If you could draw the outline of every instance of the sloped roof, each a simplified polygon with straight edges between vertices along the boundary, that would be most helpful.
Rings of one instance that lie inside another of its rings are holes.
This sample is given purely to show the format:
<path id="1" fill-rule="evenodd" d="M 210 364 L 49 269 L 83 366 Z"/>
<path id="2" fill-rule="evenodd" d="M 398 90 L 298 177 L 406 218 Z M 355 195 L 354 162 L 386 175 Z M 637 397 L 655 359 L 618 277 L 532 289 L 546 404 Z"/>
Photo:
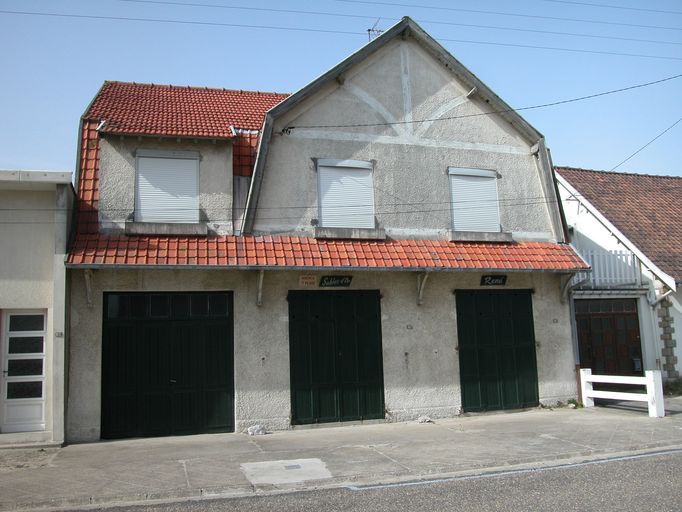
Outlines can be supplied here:
<path id="1" fill-rule="evenodd" d="M 377 270 L 431 270 L 454 271 L 461 270 L 484 271 L 488 270 L 572 272 L 588 268 L 568 245 L 535 242 L 513 243 L 455 243 L 442 240 L 328 241 L 304 237 L 270 236 L 190 236 L 178 237 L 107 235 L 99 232 L 98 210 L 99 204 L 99 151 L 97 121 L 83 120 L 80 149 L 80 173 L 78 185 L 79 207 L 76 235 L 67 259 L 68 267 L 152 267 L 163 266 L 181 268 L 307 268 Z"/>
<path id="2" fill-rule="evenodd" d="M 454 57 L 439 43 L 409 17 L 403 17 L 400 21 L 338 64 L 290 96 L 267 112 L 260 146 L 253 173 L 254 178 L 247 202 L 242 231 L 248 232 L 252 230 L 263 177 L 264 162 L 267 157 L 268 147 L 272 132 L 274 120 L 282 116 L 310 97 L 327 84 L 342 77 L 346 71 L 398 37 L 411 38 L 437 59 L 467 87 L 472 90 L 490 106 L 498 116 L 506 121 L 531 144 L 542 143 L 540 153 L 547 153 L 544 147 L 544 136 L 496 94 L 472 72 Z M 549 177 L 552 171 L 548 155 L 540 159 L 540 165 Z M 289 126 L 284 130 L 295 130 L 296 126 Z M 559 218 L 552 218 L 553 222 L 559 224 Z"/>
<path id="3" fill-rule="evenodd" d="M 373 270 L 417 270 L 452 271 L 459 270 L 482 271 L 489 270 L 569 272 L 588 268 L 568 245 L 541 242 L 505 243 L 454 243 L 442 240 L 397 240 L 375 241 L 319 240 L 309 237 L 269 236 L 215 236 L 211 237 L 115 236 L 92 234 L 78 236 L 67 262 L 68 266 L 116 266 L 145 267 L 156 266 L 222 268 L 302 268 Z"/>
<path id="4" fill-rule="evenodd" d="M 682 178 L 678 177 L 601 171 L 557 166 L 556 171 L 651 260 L 657 266 L 664 272 L 674 278 L 677 283 L 682 283 Z"/>
<path id="5" fill-rule="evenodd" d="M 83 117 L 88 120 L 105 121 L 99 130 L 104 133 L 207 138 L 230 138 L 235 136 L 230 127 L 254 130 L 261 130 L 265 112 L 287 97 L 288 94 L 248 91 L 106 81 Z"/>

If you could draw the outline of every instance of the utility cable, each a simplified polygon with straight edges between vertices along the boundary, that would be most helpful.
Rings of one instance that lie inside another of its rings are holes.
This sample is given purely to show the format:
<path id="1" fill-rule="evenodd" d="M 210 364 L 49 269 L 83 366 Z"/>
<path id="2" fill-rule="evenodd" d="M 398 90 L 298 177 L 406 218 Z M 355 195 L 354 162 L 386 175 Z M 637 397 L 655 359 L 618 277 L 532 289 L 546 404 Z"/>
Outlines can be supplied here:
<path id="1" fill-rule="evenodd" d="M 282 134 L 288 134 L 291 130 L 298 129 L 325 128 L 345 128 L 385 126 L 400 125 L 440 121 L 483 116 L 497 114 L 515 112 L 543 108 L 576 102 L 594 98 L 646 87 L 680 78 L 682 74 L 678 74 L 657 80 L 626 87 L 574 98 L 514 109 L 512 108 L 488 112 L 483 112 L 453 116 L 415 120 L 410 120 L 391 122 L 338 125 L 312 125 L 288 126 L 282 130 Z"/>
<path id="2" fill-rule="evenodd" d="M 58 13 L 0 10 L 0 14 L 50 17 L 120 21 L 148 22 L 153 23 L 191 25 L 257 29 L 302 32 L 323 33 L 366 36 L 366 32 L 296 27 L 288 27 L 269 25 L 257 25 L 185 20 L 176 20 L 153 18 L 142 18 L 118 16 L 87 15 Z M 534 49 L 614 56 L 671 60 L 682 60 L 682 57 L 678 57 L 644 54 L 565 48 L 490 42 L 488 41 L 441 39 L 441 41 L 488 45 L 515 48 Z"/>
<path id="3" fill-rule="evenodd" d="M 587 6 L 592 7 L 605 8 L 634 11 L 645 12 L 668 14 L 673 14 L 682 15 L 682 11 L 674 11 L 639 8 L 622 6 L 594 3 L 574 1 L 564 0 L 542 0 L 546 2 L 566 4 Z"/>
<path id="4" fill-rule="evenodd" d="M 655 137 L 640 148 L 611 169 L 610 170 L 612 171 L 616 169 L 636 155 L 647 147 L 670 130 L 682 121 L 682 117 L 676 121 L 670 126 L 660 133 Z"/>
<path id="5" fill-rule="evenodd" d="M 145 4 L 157 4 L 161 5 L 214 8 L 221 9 L 295 14 L 373 20 L 376 20 L 377 16 L 301 10 L 222 5 L 187 2 L 178 2 L 162 0 L 118 0 L 123 2 Z M 438 20 L 430 20 L 418 19 L 417 22 L 423 24 L 433 24 L 462 27 L 519 32 L 591 38 L 657 44 L 682 45 L 682 42 L 655 40 L 624 37 L 601 35 L 578 33 L 528 29 L 503 26 L 461 23 Z M 398 21 L 400 18 L 391 18 L 381 17 L 393 21 Z"/>
<path id="6" fill-rule="evenodd" d="M 460 12 L 523 18 L 540 19 L 556 21 L 565 21 L 631 27 L 667 30 L 682 31 L 682 27 L 678 27 L 646 25 L 587 19 L 570 18 L 535 15 L 512 13 L 508 12 L 492 11 L 469 9 L 428 5 L 411 4 L 388 2 L 364 0 L 331 0 L 331 1 L 355 4 L 378 5 L 393 7 L 404 7 L 426 9 L 443 11 Z"/>

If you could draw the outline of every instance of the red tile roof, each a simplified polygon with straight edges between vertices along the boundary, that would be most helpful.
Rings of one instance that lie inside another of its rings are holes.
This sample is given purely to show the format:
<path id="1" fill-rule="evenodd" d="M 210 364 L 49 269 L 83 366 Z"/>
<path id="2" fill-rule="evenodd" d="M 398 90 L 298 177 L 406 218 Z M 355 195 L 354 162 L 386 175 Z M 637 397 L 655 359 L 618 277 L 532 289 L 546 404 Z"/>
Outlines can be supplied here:
<path id="1" fill-rule="evenodd" d="M 601 171 L 563 167 L 557 167 L 556 171 L 564 178 L 594 206 L 656 265 L 664 272 L 673 277 L 678 283 L 682 282 L 682 177 L 662 176 Z"/>
<path id="2" fill-rule="evenodd" d="M 574 271 L 587 268 L 586 264 L 566 245 L 533 242 L 517 243 L 454 243 L 437 240 L 330 241 L 302 237 L 246 236 L 178 237 L 107 235 L 99 233 L 98 219 L 99 197 L 99 123 L 107 119 L 104 132 L 153 135 L 201 137 L 231 137 L 230 124 L 239 130 L 238 137 L 234 142 L 234 172 L 238 175 L 250 175 L 265 111 L 287 96 L 275 94 L 107 82 L 83 117 L 78 185 L 79 207 L 76 237 L 67 260 L 68 266 L 149 266 L 255 268 L 283 267 L 306 268 L 439 270 Z"/>
<path id="3" fill-rule="evenodd" d="M 255 236 L 184 237 L 79 235 L 66 263 L 70 266 L 148 266 L 262 268 L 278 267 L 347 269 L 440 270 L 571 271 L 588 268 L 568 245 L 539 242 L 507 243 L 455 243 L 439 240 L 397 240 L 377 241 L 319 240 L 309 237 Z"/>
<path id="4" fill-rule="evenodd" d="M 207 138 L 229 138 L 233 136 L 230 126 L 252 130 L 261 130 L 265 112 L 286 98 L 289 94 L 162 85 L 115 82 L 105 82 L 83 119 L 106 122 L 100 130 L 105 133 Z"/>

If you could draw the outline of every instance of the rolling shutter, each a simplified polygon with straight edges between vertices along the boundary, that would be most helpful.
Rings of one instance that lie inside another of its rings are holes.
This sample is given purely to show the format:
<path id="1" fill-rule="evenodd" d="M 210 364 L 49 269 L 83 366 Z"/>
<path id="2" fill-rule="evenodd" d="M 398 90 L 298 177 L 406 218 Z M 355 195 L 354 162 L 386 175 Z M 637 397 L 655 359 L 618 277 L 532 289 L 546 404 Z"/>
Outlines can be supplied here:
<path id="1" fill-rule="evenodd" d="M 374 209 L 374 197 L 372 171 L 371 163 L 358 161 L 345 161 L 319 160 L 318 165 L 318 175 L 320 210 L 320 226 L 325 227 L 358 228 L 375 228 Z"/>
<path id="2" fill-rule="evenodd" d="M 500 232 L 499 210 L 497 188 L 497 175 L 495 171 L 478 169 L 449 168 L 451 191 L 451 202 L 453 221 L 453 230 L 458 231 L 491 232 Z"/>
<path id="3" fill-rule="evenodd" d="M 138 171 L 136 189 L 136 197 L 135 220 L 139 222 L 185 223 L 199 223 L 198 181 L 199 159 L 195 157 L 181 158 L 172 158 L 137 156 Z"/>

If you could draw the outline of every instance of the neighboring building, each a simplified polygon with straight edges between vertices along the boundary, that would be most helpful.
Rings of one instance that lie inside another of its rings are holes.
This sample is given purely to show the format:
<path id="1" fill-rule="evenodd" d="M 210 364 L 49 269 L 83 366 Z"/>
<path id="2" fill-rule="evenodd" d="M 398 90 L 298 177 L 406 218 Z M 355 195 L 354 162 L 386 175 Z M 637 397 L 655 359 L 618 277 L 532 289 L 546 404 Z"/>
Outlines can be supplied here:
<path id="1" fill-rule="evenodd" d="M 551 164 L 543 137 L 408 17 L 294 95 L 106 82 L 82 118 L 78 186 L 81 203 L 77 233 L 67 264 L 72 271 L 68 439 L 74 440 L 240 430 L 257 423 L 276 430 L 311 423 L 452 416 L 464 411 L 518 408 L 573 398 L 577 395 L 569 309 L 564 293 L 572 276 L 587 267 L 566 242 Z"/>
<path id="2" fill-rule="evenodd" d="M 25 444 L 58 444 L 64 442 L 65 341 L 67 336 L 66 317 L 66 274 L 65 263 L 68 235 L 73 209 L 74 192 L 70 172 L 43 171 L 0 170 L 0 298 L 0 426 L 0 445 Z"/>
<path id="3" fill-rule="evenodd" d="M 680 369 L 678 341 L 682 318 L 682 234 L 682 178 L 676 177 L 620 173 L 560 167 L 556 169 L 560 193 L 572 241 L 577 250 L 592 267 L 591 274 L 578 274 L 571 290 L 576 323 L 575 332 L 580 365 L 597 373 L 635 375 L 649 369 L 661 369 L 667 379 L 679 377 Z"/>

